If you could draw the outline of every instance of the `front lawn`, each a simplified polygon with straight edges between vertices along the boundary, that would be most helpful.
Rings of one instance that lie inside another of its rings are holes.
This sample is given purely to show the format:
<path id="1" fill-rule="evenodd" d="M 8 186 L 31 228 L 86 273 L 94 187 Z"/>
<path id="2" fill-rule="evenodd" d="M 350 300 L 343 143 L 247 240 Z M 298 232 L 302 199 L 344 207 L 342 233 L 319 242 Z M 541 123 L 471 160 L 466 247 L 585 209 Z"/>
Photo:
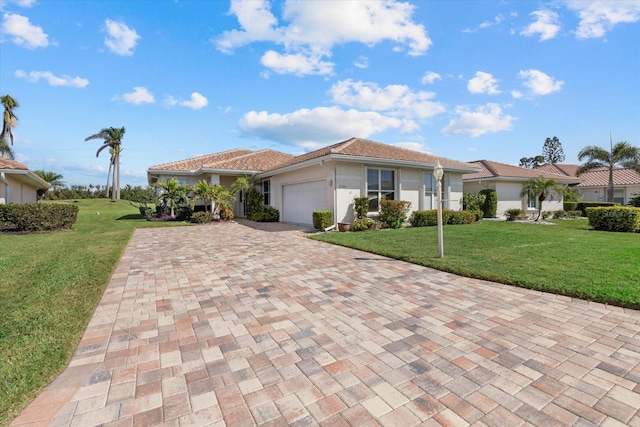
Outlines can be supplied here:
<path id="1" fill-rule="evenodd" d="M 35 234 L 0 233 L 0 425 L 6 425 L 53 379 L 65 368 L 135 228 L 140 227 L 175 225 L 175 223 L 149 222 L 139 215 L 138 210 L 125 201 L 112 203 L 105 199 L 62 202 L 78 204 L 80 209 L 77 222 L 71 231 Z"/>
<path id="2" fill-rule="evenodd" d="M 437 227 L 410 228 L 372 232 L 342 233 L 334 232 L 315 235 L 311 238 L 350 247 L 458 274 L 616 305 L 640 309 L 640 233 L 615 233 L 590 230 L 586 219 L 553 221 L 556 225 L 486 221 L 465 225 L 444 226 L 444 258 L 438 258 Z"/>

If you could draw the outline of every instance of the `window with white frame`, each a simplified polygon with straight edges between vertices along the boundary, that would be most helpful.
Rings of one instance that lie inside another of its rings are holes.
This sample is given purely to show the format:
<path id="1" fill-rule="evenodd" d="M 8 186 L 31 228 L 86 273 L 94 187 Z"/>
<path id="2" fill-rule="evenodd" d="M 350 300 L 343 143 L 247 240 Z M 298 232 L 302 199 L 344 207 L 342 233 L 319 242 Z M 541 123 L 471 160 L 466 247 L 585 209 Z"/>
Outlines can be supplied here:
<path id="1" fill-rule="evenodd" d="M 426 210 L 437 209 L 437 181 L 434 176 L 432 172 L 424 172 L 424 209 Z M 443 208 L 447 208 L 448 204 L 446 194 L 446 184 L 445 186 L 446 175 L 444 175 L 441 181 L 441 195 Z"/>
<path id="2" fill-rule="evenodd" d="M 374 213 L 379 212 L 380 206 L 380 200 L 383 196 L 388 200 L 395 200 L 395 171 L 386 169 L 368 168 L 367 171 L 367 194 L 369 201 L 369 212 Z"/>
<path id="3" fill-rule="evenodd" d="M 534 193 L 533 191 L 529 190 L 527 194 L 527 208 L 534 209 L 538 208 L 537 207 L 537 197 Z"/>
<path id="4" fill-rule="evenodd" d="M 261 190 L 263 197 L 263 204 L 266 206 L 270 206 L 270 180 L 263 180 L 261 184 Z"/>

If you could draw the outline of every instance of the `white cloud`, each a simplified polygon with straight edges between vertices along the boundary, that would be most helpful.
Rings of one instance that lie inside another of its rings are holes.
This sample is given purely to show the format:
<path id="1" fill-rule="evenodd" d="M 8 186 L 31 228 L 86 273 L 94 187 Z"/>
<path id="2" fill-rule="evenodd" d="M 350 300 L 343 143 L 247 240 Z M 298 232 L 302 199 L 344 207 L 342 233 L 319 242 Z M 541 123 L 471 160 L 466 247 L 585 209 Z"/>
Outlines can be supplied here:
<path id="1" fill-rule="evenodd" d="M 529 95 L 536 96 L 547 95 L 560 90 L 564 83 L 563 81 L 557 80 L 541 71 L 533 69 L 528 70 L 521 70 L 518 74 L 519 78 L 523 80 L 523 84 L 529 91 Z"/>
<path id="2" fill-rule="evenodd" d="M 389 40 L 396 43 L 394 50 L 401 48 L 408 49 L 408 54 L 412 56 L 423 55 L 432 43 L 423 25 L 413 22 L 412 17 L 415 6 L 393 0 L 374 0 L 363 2 L 355 1 L 341 2 L 339 7 L 335 7 L 335 2 L 323 0 L 301 2 L 286 0 L 282 9 L 282 20 L 286 23 L 281 26 L 271 11 L 271 5 L 267 0 L 253 1 L 232 0 L 229 14 L 237 17 L 241 28 L 223 32 L 221 36 L 213 41 L 221 52 L 231 53 L 235 48 L 257 41 L 276 43 L 283 46 L 285 53 L 275 56 L 273 51 L 267 59 L 277 60 L 277 64 L 281 64 L 283 59 L 288 57 L 300 61 L 300 57 L 313 58 L 316 65 L 325 64 L 322 59 L 331 56 L 331 50 L 335 45 L 351 43 L 361 43 L 372 46 L 383 41 Z M 330 67 L 324 66 L 320 67 L 284 66 L 278 68 L 276 72 L 291 72 L 299 74 L 307 70 L 311 73 L 332 74 L 332 63 Z M 263 65 L 268 66 L 265 62 L 263 55 Z"/>
<path id="3" fill-rule="evenodd" d="M 57 76 L 48 71 L 32 71 L 28 73 L 18 69 L 15 73 L 16 77 L 25 79 L 30 82 L 35 83 L 44 78 L 50 86 L 67 86 L 80 88 L 84 88 L 89 84 L 89 80 L 78 77 L 72 77 L 65 75 Z"/>
<path id="4" fill-rule="evenodd" d="M 179 103 L 179 105 L 196 110 L 204 108 L 208 105 L 208 101 L 206 97 L 197 92 L 193 92 L 189 101 L 184 101 Z"/>
<path id="5" fill-rule="evenodd" d="M 578 13 L 580 20 L 578 27 L 575 32 L 577 38 L 600 38 L 605 36 L 607 32 L 611 31 L 615 25 L 622 23 L 634 23 L 640 21 L 640 1 L 636 0 L 619 1 L 605 0 L 564 0 L 568 8 Z"/>
<path id="6" fill-rule="evenodd" d="M 418 142 L 412 142 L 406 141 L 408 142 L 400 142 L 389 144 L 391 145 L 410 150 L 426 153 L 430 153 L 431 152 L 429 148 L 422 143 Z"/>
<path id="7" fill-rule="evenodd" d="M 470 93 L 475 94 L 484 94 L 495 95 L 501 93 L 497 86 L 498 80 L 494 78 L 492 74 L 480 71 L 477 71 L 474 78 L 473 78 L 468 81 L 467 87 Z"/>
<path id="8" fill-rule="evenodd" d="M 47 34 L 45 34 L 41 27 L 31 24 L 29 18 L 17 14 L 5 13 L 3 16 L 2 32 L 3 32 L 11 36 L 13 41 L 16 45 L 30 49 L 41 48 L 47 47 L 49 43 Z"/>
<path id="9" fill-rule="evenodd" d="M 332 74 L 334 65 L 333 63 L 321 61 L 320 55 L 305 56 L 304 54 L 280 54 L 270 49 L 262 56 L 261 61 L 262 65 L 270 69 L 279 74 L 287 74 L 289 73 L 297 75 L 320 74 Z"/>
<path id="10" fill-rule="evenodd" d="M 371 82 L 361 82 L 348 79 L 336 83 L 331 87 L 330 92 L 333 102 L 351 107 L 368 110 L 379 111 L 386 111 L 389 115 L 416 118 L 428 118 L 445 111 L 445 107 L 440 103 L 430 100 L 436 95 L 432 92 L 419 91 L 414 93 L 407 85 L 389 85 L 382 88 Z"/>
<path id="11" fill-rule="evenodd" d="M 117 97 L 114 99 L 123 99 L 125 102 L 130 103 L 135 105 L 139 105 L 147 103 L 154 103 L 155 99 L 153 95 L 147 88 L 143 87 L 134 87 L 133 92 L 124 94 L 121 98 Z"/>
<path id="12" fill-rule="evenodd" d="M 534 17 L 536 20 L 520 32 L 521 35 L 528 36 L 540 35 L 539 41 L 544 41 L 552 39 L 557 35 L 560 29 L 560 26 L 558 22 L 558 14 L 552 11 L 547 10 L 533 11 L 530 15 Z"/>
<path id="13" fill-rule="evenodd" d="M 35 5 L 36 4 L 36 0 L 0 0 L 0 10 L 3 10 L 5 5 L 11 4 L 11 3 L 15 4 L 19 7 L 29 8 Z"/>
<path id="14" fill-rule="evenodd" d="M 367 69 L 369 66 L 369 61 L 367 57 L 365 56 L 359 56 L 353 63 L 355 67 L 362 69 Z"/>
<path id="15" fill-rule="evenodd" d="M 512 91 L 511 92 L 511 96 L 516 99 L 524 98 L 522 97 L 524 96 L 523 93 L 520 91 L 514 90 Z"/>
<path id="16" fill-rule="evenodd" d="M 504 16 L 500 14 L 498 14 L 494 19 L 493 21 L 485 21 L 480 24 L 477 28 L 473 29 L 469 28 L 465 28 L 462 32 L 467 33 L 473 33 L 483 29 L 498 25 L 504 20 Z"/>
<path id="17" fill-rule="evenodd" d="M 133 49 L 137 46 L 137 42 L 140 37 L 135 30 L 129 28 L 125 23 L 113 21 L 107 18 L 105 21 L 106 30 L 108 34 L 104 42 L 107 47 L 114 53 L 124 56 L 129 56 L 133 55 Z"/>
<path id="18" fill-rule="evenodd" d="M 477 137 L 489 133 L 511 130 L 513 123 L 516 119 L 509 115 L 504 114 L 501 108 L 498 104 L 489 103 L 484 106 L 480 106 L 474 112 L 465 106 L 459 106 L 456 108 L 457 118 L 451 120 L 447 126 L 441 130 L 444 135 L 448 134 L 467 135 L 473 137 Z"/>
<path id="19" fill-rule="evenodd" d="M 427 71 L 423 77 L 422 76 L 421 83 L 424 84 L 433 84 L 436 80 L 440 80 L 442 79 L 441 75 L 435 72 L 431 71 Z"/>
<path id="20" fill-rule="evenodd" d="M 349 138 L 353 136 L 366 137 L 392 128 L 407 132 L 416 130 L 417 126 L 414 121 L 385 116 L 376 112 L 363 112 L 355 110 L 344 110 L 338 107 L 319 107 L 312 109 L 302 109 L 286 114 L 269 113 L 265 111 L 258 112 L 252 111 L 244 115 L 239 124 L 239 128 L 244 135 L 258 137 L 309 150 L 316 149 L 336 141 Z"/>

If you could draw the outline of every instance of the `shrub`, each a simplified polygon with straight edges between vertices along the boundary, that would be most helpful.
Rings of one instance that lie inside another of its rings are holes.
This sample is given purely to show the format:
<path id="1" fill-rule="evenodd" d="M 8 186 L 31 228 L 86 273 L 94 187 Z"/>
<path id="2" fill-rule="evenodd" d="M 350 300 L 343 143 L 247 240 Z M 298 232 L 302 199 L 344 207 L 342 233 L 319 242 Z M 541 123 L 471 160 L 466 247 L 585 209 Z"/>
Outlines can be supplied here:
<path id="1" fill-rule="evenodd" d="M 564 202 L 563 203 L 563 210 L 566 211 L 572 211 L 577 210 L 578 204 L 578 202 L 574 201 L 566 201 Z"/>
<path id="2" fill-rule="evenodd" d="M 275 208 L 270 206 L 266 206 L 260 211 L 254 211 L 248 215 L 248 219 L 257 222 L 279 222 L 279 211 Z"/>
<path id="3" fill-rule="evenodd" d="M 598 201 L 600 202 L 579 202 L 576 208 L 576 210 L 580 210 L 582 212 L 582 216 L 586 217 L 587 215 L 586 209 L 590 207 L 598 207 L 602 206 L 606 207 L 619 206 L 619 204 L 618 203 L 608 202 Z"/>
<path id="4" fill-rule="evenodd" d="M 196 212 L 191 215 L 190 222 L 193 223 L 200 224 L 204 224 L 209 223 L 213 221 L 213 218 L 211 214 L 207 212 Z"/>
<path id="5" fill-rule="evenodd" d="M 517 208 L 513 208 L 505 211 L 505 214 L 507 221 L 523 220 L 527 218 L 526 214 L 525 213 L 522 209 Z"/>
<path id="6" fill-rule="evenodd" d="M 576 210 L 566 211 L 567 217 L 572 218 L 578 218 L 582 216 L 582 212 L 578 210 Z"/>
<path id="7" fill-rule="evenodd" d="M 411 202 L 399 200 L 388 200 L 385 198 L 380 199 L 380 207 L 381 209 L 379 219 L 385 227 L 396 229 L 401 228 L 406 219 L 408 210 L 410 209 Z"/>
<path id="8" fill-rule="evenodd" d="M 484 189 L 480 191 L 480 194 L 486 196 L 483 205 L 482 203 L 483 218 L 495 218 L 497 215 L 497 209 L 498 201 L 497 192 L 492 189 Z"/>
<path id="9" fill-rule="evenodd" d="M 356 219 L 366 218 L 367 216 L 369 205 L 369 200 L 367 196 L 362 197 L 354 197 L 354 211 Z"/>
<path id="10" fill-rule="evenodd" d="M 612 206 L 614 207 L 590 207 L 586 209 L 589 223 L 594 229 L 603 231 L 624 232 L 640 232 L 640 208 L 631 207 Z"/>
<path id="11" fill-rule="evenodd" d="M 15 205 L 11 203 L 7 204 L 0 204 L 0 224 L 5 223 L 12 223 L 13 217 L 13 210 Z"/>
<path id="12" fill-rule="evenodd" d="M 554 216 L 552 211 L 542 211 L 541 216 L 543 220 L 546 220 Z"/>
<path id="13" fill-rule="evenodd" d="M 437 210 L 433 209 L 431 210 L 419 210 L 413 211 L 409 219 L 409 223 L 414 227 L 434 226 L 437 225 Z"/>
<path id="14" fill-rule="evenodd" d="M 634 193 L 630 199 L 628 205 L 636 207 L 640 207 L 640 192 L 636 193 Z"/>
<path id="15" fill-rule="evenodd" d="M 234 219 L 235 217 L 233 210 L 230 208 L 225 206 L 221 206 L 219 216 L 220 214 L 220 219 L 223 220 L 230 221 Z"/>
<path id="16" fill-rule="evenodd" d="M 314 211 L 312 214 L 313 225 L 316 230 L 322 230 L 328 227 L 333 224 L 333 215 L 331 211 L 327 210 L 320 210 L 318 211 Z"/>
<path id="17" fill-rule="evenodd" d="M 463 201 L 463 210 L 472 211 L 476 216 L 479 221 L 483 216 L 483 210 L 482 208 L 485 202 L 486 195 L 478 193 L 464 193 L 462 203 Z"/>
<path id="18" fill-rule="evenodd" d="M 476 221 L 476 214 L 469 210 L 463 210 L 459 211 L 449 211 L 448 219 L 447 219 L 446 223 L 451 225 L 470 224 Z"/>
<path id="19" fill-rule="evenodd" d="M 556 219 L 561 219 L 566 217 L 567 215 L 567 213 L 563 210 L 556 210 L 558 211 L 554 211 L 553 217 Z"/>
<path id="20" fill-rule="evenodd" d="M 25 204 L 14 205 L 12 215 L 12 222 L 20 231 L 50 231 L 71 228 L 77 219 L 78 209 L 78 205 L 42 204 L 44 203 L 29 203 Z"/>
<path id="21" fill-rule="evenodd" d="M 375 223 L 374 219 L 368 218 L 361 218 L 354 220 L 354 221 L 351 226 L 351 231 L 363 231 L 368 230 L 373 227 L 374 227 Z"/>

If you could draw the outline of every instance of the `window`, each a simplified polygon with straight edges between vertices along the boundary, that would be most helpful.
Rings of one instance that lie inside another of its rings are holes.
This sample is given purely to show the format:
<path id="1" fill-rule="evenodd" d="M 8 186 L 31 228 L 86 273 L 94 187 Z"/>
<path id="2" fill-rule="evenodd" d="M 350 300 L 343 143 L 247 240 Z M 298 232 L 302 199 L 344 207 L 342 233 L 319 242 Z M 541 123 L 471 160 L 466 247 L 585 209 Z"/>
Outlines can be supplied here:
<path id="1" fill-rule="evenodd" d="M 261 182 L 261 187 L 263 198 L 263 204 L 266 206 L 270 206 L 270 180 L 266 180 Z"/>
<path id="2" fill-rule="evenodd" d="M 424 208 L 422 208 L 426 210 L 437 209 L 437 182 L 432 172 L 424 172 Z M 446 187 L 445 183 L 446 175 L 444 175 L 441 181 L 441 195 L 443 208 L 447 208 L 448 204 L 447 197 L 445 197 L 446 193 Z"/>
<path id="3" fill-rule="evenodd" d="M 392 170 L 367 168 L 367 194 L 369 201 L 369 212 L 379 212 L 380 207 L 379 202 L 382 197 L 384 197 L 388 200 L 395 200 L 395 172 Z"/>
<path id="4" fill-rule="evenodd" d="M 527 204 L 527 208 L 529 208 L 533 209 L 537 208 L 537 198 L 535 194 L 530 190 L 529 189 L 527 200 L 528 198 Z"/>

